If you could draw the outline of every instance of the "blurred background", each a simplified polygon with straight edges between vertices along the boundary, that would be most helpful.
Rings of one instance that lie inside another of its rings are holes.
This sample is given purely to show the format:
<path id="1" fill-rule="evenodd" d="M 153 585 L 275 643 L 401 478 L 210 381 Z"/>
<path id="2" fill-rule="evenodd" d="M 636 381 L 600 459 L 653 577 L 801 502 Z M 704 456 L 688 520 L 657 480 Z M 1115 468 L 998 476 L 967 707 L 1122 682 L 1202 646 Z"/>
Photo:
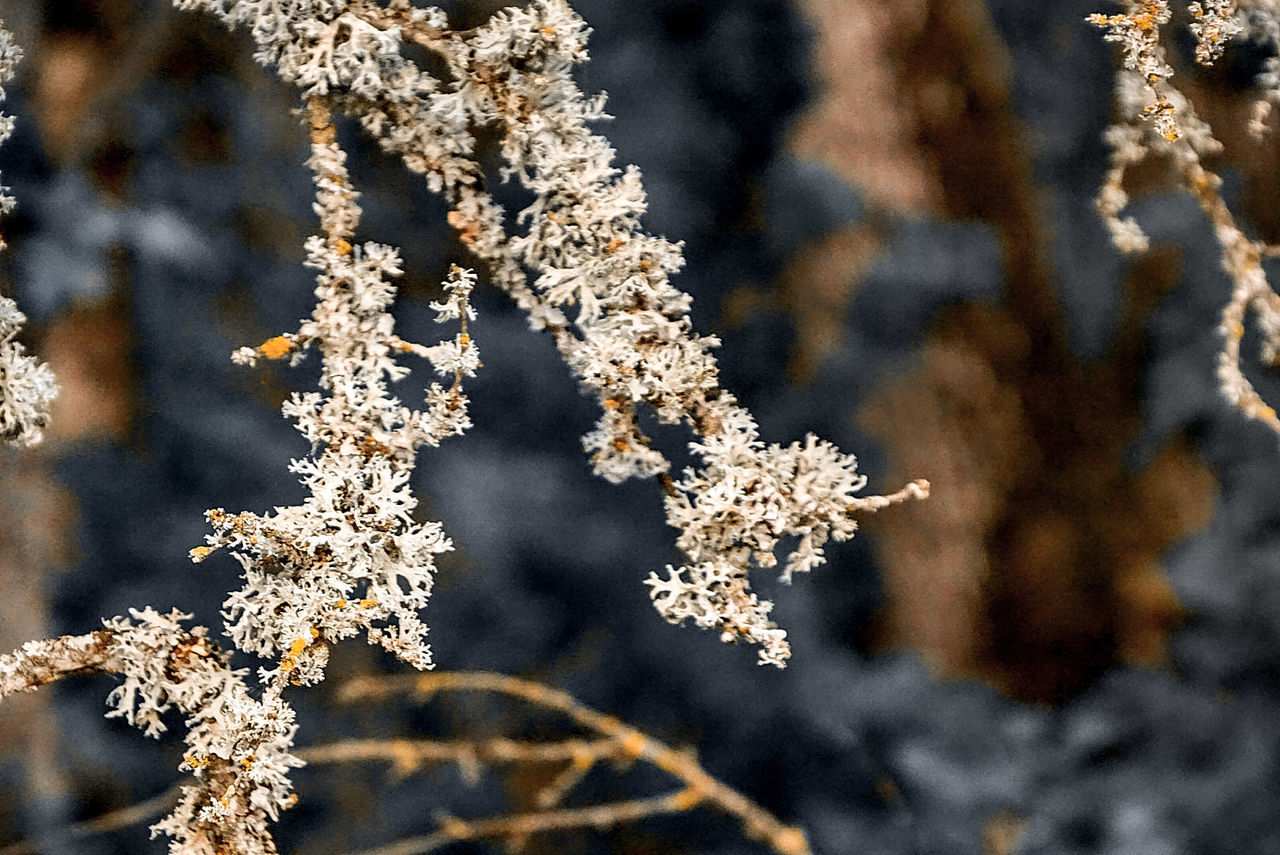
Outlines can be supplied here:
<path id="1" fill-rule="evenodd" d="M 926 476 L 934 497 L 880 514 L 854 542 L 829 548 L 830 564 L 786 589 L 761 576 L 795 652 L 786 671 L 756 667 L 754 651 L 665 624 L 650 607 L 643 577 L 678 558 L 655 483 L 612 486 L 591 477 L 578 441 L 596 417 L 554 351 L 497 292 L 481 290 L 473 330 L 485 367 L 471 385 L 474 431 L 422 455 L 416 482 L 424 516 L 442 521 L 455 542 L 426 615 L 439 668 L 496 670 L 557 686 L 671 744 L 695 749 L 708 771 L 805 831 L 818 854 L 1280 853 L 1280 442 L 1227 407 L 1215 391 L 1216 322 L 1230 289 L 1205 220 L 1156 163 L 1133 178 L 1134 211 L 1154 244 L 1143 258 L 1120 258 L 1091 207 L 1105 164 L 1113 51 L 1083 19 L 1095 0 L 719 0 L 575 1 L 594 31 L 583 88 L 608 91 L 614 120 L 599 128 L 646 177 L 650 230 L 685 242 L 688 265 L 676 284 L 693 294 L 697 327 L 721 336 L 725 383 L 758 415 L 766 441 L 788 442 L 811 430 L 858 454 L 877 493 Z M 5 107 L 19 122 L 0 159 L 20 206 L 5 222 L 0 285 L 33 319 L 25 340 L 52 363 L 64 388 L 47 442 L 36 452 L 0 451 L 0 650 L 36 637 L 84 632 L 133 606 L 178 607 L 211 626 L 239 568 L 228 556 L 190 565 L 207 507 L 260 511 L 301 498 L 286 463 L 308 450 L 277 409 L 290 390 L 315 384 L 315 366 L 235 369 L 227 354 L 293 327 L 312 305 L 301 241 L 314 230 L 305 143 L 291 92 L 252 62 L 248 37 L 158 0 L 0 0 L 0 13 L 28 52 Z M 142 823 L 107 835 L 71 837 L 68 825 L 163 793 L 181 777 L 178 734 L 157 743 L 102 715 L 110 678 L 82 678 L 0 706 L 0 845 L 29 839 L 38 853 L 164 852 Z M 433 829 L 441 811 L 467 817 L 519 809 L 551 772 L 492 773 L 473 783 L 448 765 L 402 780 L 375 765 L 297 772 L 300 803 L 279 825 L 282 852 L 345 853 Z M 344 675 L 401 669 L 355 641 L 337 650 L 330 682 L 296 694 L 304 746 L 353 735 L 557 738 L 574 732 L 556 716 L 486 698 L 439 698 L 422 707 L 345 708 L 333 696 Z M 396 317 L 406 339 L 435 340 L 428 307 L 450 262 L 469 263 L 427 189 L 345 124 L 341 129 L 365 210 L 361 237 L 402 246 L 407 269 Z M 1190 36 L 1171 40 L 1178 82 L 1224 141 L 1225 196 L 1256 237 L 1280 242 L 1280 143 L 1248 140 L 1249 83 L 1265 54 L 1240 44 L 1212 71 L 1192 69 Z M 700 811 L 603 832 L 569 832 L 528 840 L 527 852 L 763 853 L 730 819 Z M 653 791 L 661 775 L 596 769 L 565 801 L 570 806 Z M 500 4 L 462 0 L 445 5 L 462 27 L 480 22 Z M 1280 401 L 1280 382 L 1250 370 L 1265 398 Z"/>

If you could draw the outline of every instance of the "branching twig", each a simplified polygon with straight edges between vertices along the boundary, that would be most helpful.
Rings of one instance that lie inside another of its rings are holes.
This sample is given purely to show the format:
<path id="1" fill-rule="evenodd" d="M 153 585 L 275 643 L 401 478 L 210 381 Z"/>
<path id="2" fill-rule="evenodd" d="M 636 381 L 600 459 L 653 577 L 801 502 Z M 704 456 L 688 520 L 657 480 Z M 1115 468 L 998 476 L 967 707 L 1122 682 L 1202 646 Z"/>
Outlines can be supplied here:
<path id="1" fill-rule="evenodd" d="M 1280 433 L 1280 416 L 1258 393 L 1241 368 L 1240 350 L 1249 311 L 1256 315 L 1262 338 L 1262 361 L 1274 368 L 1280 361 L 1280 298 L 1262 269 L 1262 260 L 1275 254 L 1274 248 L 1246 236 L 1220 194 L 1221 178 L 1203 165 L 1202 158 L 1223 150 L 1211 127 L 1197 116 L 1184 94 L 1168 80 L 1173 72 L 1165 61 L 1159 26 L 1171 18 L 1166 0 L 1123 0 L 1127 11 L 1118 15 L 1092 15 L 1087 20 L 1108 30 L 1106 38 L 1124 45 L 1125 69 L 1118 74 L 1116 89 L 1120 120 L 1106 131 L 1112 159 L 1096 203 L 1117 247 L 1125 252 L 1146 251 L 1149 242 L 1133 218 L 1120 216 L 1129 199 L 1122 186 L 1126 171 L 1155 151 L 1172 158 L 1181 185 L 1194 197 L 1209 222 L 1222 249 L 1222 264 L 1232 283 L 1232 293 L 1223 310 L 1218 330 L 1224 338 L 1217 369 L 1220 389 L 1229 402 L 1247 416 Z M 1197 40 L 1197 62 L 1208 66 L 1220 57 L 1227 42 L 1245 32 L 1275 46 L 1280 30 L 1276 8 L 1271 3 L 1206 0 L 1189 4 L 1192 20 L 1190 27 Z M 1275 60 L 1271 60 L 1259 78 L 1266 104 L 1275 98 Z M 1154 103 L 1144 103 L 1143 87 L 1156 95 Z M 1256 19 L 1241 14 L 1242 9 L 1252 12 Z"/>
<path id="2" fill-rule="evenodd" d="M 689 809 L 688 791 L 678 791 L 667 795 L 595 805 L 589 807 L 494 817 L 481 820 L 464 820 L 448 816 L 442 821 L 440 830 L 431 834 L 407 839 L 375 849 L 362 851 L 356 855 L 423 855 L 458 841 L 497 837 L 518 838 L 541 832 L 582 828 L 603 829 L 650 817 Z"/>
<path id="3" fill-rule="evenodd" d="M 346 683 L 339 692 L 339 699 L 349 702 L 379 700 L 402 694 L 425 700 L 440 692 L 486 692 L 518 698 L 540 707 L 562 713 L 579 725 L 614 742 L 619 757 L 644 761 L 672 775 L 685 785 L 679 800 L 663 812 L 689 809 L 699 804 L 714 806 L 739 820 L 748 836 L 760 841 L 782 855 L 808 855 L 810 848 L 800 828 L 787 826 L 758 804 L 707 773 L 690 753 L 674 749 L 611 716 L 583 705 L 566 692 L 531 681 L 488 672 L 443 672 L 400 677 L 358 678 Z"/>

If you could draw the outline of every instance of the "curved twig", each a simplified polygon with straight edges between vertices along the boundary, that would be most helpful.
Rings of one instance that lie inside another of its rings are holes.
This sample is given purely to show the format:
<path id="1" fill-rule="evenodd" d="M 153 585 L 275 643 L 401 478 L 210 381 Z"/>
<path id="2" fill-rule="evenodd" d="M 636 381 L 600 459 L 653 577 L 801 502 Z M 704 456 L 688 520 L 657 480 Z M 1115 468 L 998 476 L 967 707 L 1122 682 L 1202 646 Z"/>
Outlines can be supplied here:
<path id="1" fill-rule="evenodd" d="M 338 699 L 347 702 L 379 700 L 397 695 L 408 695 L 421 699 L 429 698 L 439 692 L 486 692 L 515 697 L 540 707 L 562 713 L 579 725 L 613 741 L 620 757 L 645 761 L 680 780 L 685 786 L 680 799 L 658 813 L 688 810 L 699 804 L 712 805 L 740 820 L 746 835 L 763 843 L 782 855 L 810 855 L 811 851 L 802 829 L 786 824 L 755 802 L 712 776 L 701 767 L 691 753 L 674 749 L 613 717 L 583 705 L 566 692 L 531 681 L 490 672 L 441 672 L 399 677 L 358 677 L 340 687 Z M 424 849 L 400 850 L 378 850 L 378 855 L 428 851 Z M 428 838 L 419 838 L 415 845 L 424 845 Z"/>

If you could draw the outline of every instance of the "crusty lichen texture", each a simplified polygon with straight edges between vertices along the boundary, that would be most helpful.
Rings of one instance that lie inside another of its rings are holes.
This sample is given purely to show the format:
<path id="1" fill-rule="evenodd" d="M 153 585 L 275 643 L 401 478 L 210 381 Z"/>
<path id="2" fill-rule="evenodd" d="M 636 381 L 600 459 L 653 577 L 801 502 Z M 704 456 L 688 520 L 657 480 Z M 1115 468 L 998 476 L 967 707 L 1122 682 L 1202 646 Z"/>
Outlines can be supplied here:
<path id="1" fill-rule="evenodd" d="M 28 353 L 16 339 L 27 319 L 12 299 L 0 296 L 0 441 L 10 445 L 30 447 L 40 443 L 48 421 L 50 405 L 59 390 L 52 371 L 47 365 Z M 9 32 L 0 24 L 0 102 L 5 98 L 4 85 L 13 78 L 22 53 Z M 17 203 L 6 187 L 0 185 L 0 214 L 10 213 Z M 0 112 L 0 144 L 8 139 L 13 130 L 14 118 Z M 0 250 L 6 246 L 0 238 Z"/>
<path id="2" fill-rule="evenodd" d="M 231 358 L 248 369 L 265 359 L 298 363 L 314 352 L 321 362 L 320 391 L 294 393 L 283 406 L 311 447 L 291 468 L 308 492 L 302 503 L 265 512 L 209 510 L 210 535 L 190 552 L 197 563 L 224 549 L 243 567 L 243 583 L 223 604 L 224 629 L 237 649 L 266 659 L 253 690 L 211 645 L 204 629 L 183 630 L 180 615 L 145 611 L 106 623 L 98 667 L 126 675 L 112 701 L 118 714 L 154 733 L 154 711 L 172 703 L 188 716 L 190 751 L 182 766 L 197 777 L 173 815 L 155 826 L 181 855 L 275 852 L 268 825 L 291 800 L 293 716 L 285 691 L 324 679 L 330 645 L 361 634 L 419 670 L 434 666 L 421 613 L 430 595 L 438 556 L 453 547 L 440 522 L 418 520 L 410 481 L 418 452 L 470 428 L 463 382 L 481 368 L 469 326 L 477 274 L 455 264 L 432 308 L 453 333 L 431 346 L 401 339 L 391 312 L 402 264 L 396 249 L 360 235 L 360 209 L 334 122 L 344 113 L 449 203 L 448 219 L 477 266 L 527 313 L 531 329 L 550 335 L 585 394 L 600 404 L 600 422 L 582 441 L 595 473 L 612 482 L 644 476 L 657 479 L 685 561 L 647 579 L 652 602 L 664 618 L 717 630 L 725 641 L 757 644 L 760 662 L 783 667 L 792 651 L 749 581 L 753 569 L 774 567 L 785 538 L 784 580 L 823 564 L 825 544 L 853 536 L 859 515 L 928 494 L 922 480 L 886 496 L 867 496 L 853 456 L 812 435 L 784 446 L 761 441 L 755 419 L 720 383 L 713 338 L 693 331 L 689 298 L 670 279 L 683 266 L 682 245 L 644 231 L 645 194 L 638 168 L 616 168 L 613 148 L 587 124 L 604 116 L 604 95 L 584 96 L 570 74 L 586 57 L 587 26 L 564 0 L 540 0 L 498 13 L 474 30 L 454 31 L 440 9 L 341 0 L 175 0 L 178 8 L 208 12 L 252 33 L 258 59 L 299 90 L 320 227 L 305 243 L 307 265 L 316 270 L 316 309 L 294 329 L 239 348 Z M 500 137 L 500 180 L 518 180 L 534 199 L 511 218 L 491 196 L 476 152 L 475 130 Z M 644 407 L 664 423 L 687 426 L 698 465 L 676 475 L 639 426 Z M 427 386 L 422 404 L 405 403 L 391 390 L 420 358 L 444 379 Z M 400 52 L 406 40 L 437 54 L 450 73 L 438 80 Z M 0 661 L 0 675 L 30 673 L 40 647 Z M 804 837 L 787 832 L 785 851 L 802 851 Z"/>

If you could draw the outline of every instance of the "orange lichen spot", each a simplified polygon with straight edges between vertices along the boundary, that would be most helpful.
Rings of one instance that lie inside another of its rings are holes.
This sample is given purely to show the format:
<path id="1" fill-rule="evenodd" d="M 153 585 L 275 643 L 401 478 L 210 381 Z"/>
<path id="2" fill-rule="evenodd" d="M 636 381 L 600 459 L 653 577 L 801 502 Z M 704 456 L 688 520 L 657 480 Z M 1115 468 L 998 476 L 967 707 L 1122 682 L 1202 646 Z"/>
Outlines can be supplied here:
<path id="1" fill-rule="evenodd" d="M 652 269 L 654 266 L 653 262 L 647 259 L 642 259 L 638 264 L 639 269 L 646 272 Z"/>
<path id="2" fill-rule="evenodd" d="M 471 340 L 468 333 L 463 332 L 459 334 L 458 339 L 459 343 L 463 348 L 469 345 Z"/>
<path id="3" fill-rule="evenodd" d="M 1177 140 L 1181 137 L 1179 133 L 1176 129 L 1169 129 L 1162 135 L 1167 142 L 1172 142 Z"/>
<path id="4" fill-rule="evenodd" d="M 676 811 L 687 811 L 698 805 L 703 799 L 703 794 L 693 787 L 688 787 L 674 795 L 672 799 L 672 808 Z"/>
<path id="5" fill-rule="evenodd" d="M 556 30 L 549 26 L 545 26 L 541 28 L 541 32 L 545 35 L 550 37 L 556 35 Z"/>
<path id="6" fill-rule="evenodd" d="M 464 244 L 469 245 L 477 239 L 482 231 L 479 223 L 467 215 L 457 210 L 451 210 L 446 217 L 448 224 L 459 232 L 459 238 Z"/>
<path id="7" fill-rule="evenodd" d="M 620 741 L 620 749 L 623 754 L 629 757 L 638 757 L 643 754 L 648 741 L 645 736 L 637 731 L 632 730 L 625 734 Z"/>
<path id="8" fill-rule="evenodd" d="M 290 647 L 289 654 L 290 657 L 296 657 L 302 653 L 310 643 L 307 639 L 299 638 L 293 641 Z"/>
<path id="9" fill-rule="evenodd" d="M 363 609 L 373 608 L 379 605 L 378 600 L 370 598 L 366 598 L 359 601 L 358 606 Z"/>
<path id="10" fill-rule="evenodd" d="M 604 406 L 610 409 L 619 409 L 622 405 L 622 399 L 615 397 L 609 397 L 602 402 Z"/>
<path id="11" fill-rule="evenodd" d="M 239 762 L 242 767 L 247 770 L 252 768 L 255 762 L 255 758 L 252 756 L 244 756 Z"/>
<path id="12" fill-rule="evenodd" d="M 351 243 L 344 239 L 338 239 L 334 244 L 334 249 L 341 255 L 345 256 L 351 254 L 353 250 L 353 247 Z"/>
<path id="13" fill-rule="evenodd" d="M 320 632 L 316 629 L 313 626 L 310 630 L 310 634 L 313 641 L 320 637 Z"/>
<path id="14" fill-rule="evenodd" d="M 197 769 L 209 765 L 209 759 L 204 755 L 192 755 L 184 757 L 184 762 L 193 769 Z"/>
<path id="15" fill-rule="evenodd" d="M 198 563 L 202 561 L 215 550 L 211 547 L 207 546 L 198 546 L 189 551 L 190 558 L 194 563 Z"/>
<path id="16" fill-rule="evenodd" d="M 285 809 L 291 808 L 297 805 L 299 801 L 299 797 L 297 793 L 291 793 L 288 797 L 285 804 Z"/>
<path id="17" fill-rule="evenodd" d="M 623 245 L 624 241 L 619 238 L 614 238 L 605 246 L 604 251 L 606 253 L 611 253 L 617 250 Z"/>
<path id="18" fill-rule="evenodd" d="M 773 848 L 783 855 L 807 855 L 810 851 L 805 835 L 801 829 L 794 827 L 786 827 L 774 835 L 771 841 Z"/>
<path id="19" fill-rule="evenodd" d="M 288 354 L 293 348 L 293 341 L 282 335 L 269 339 L 259 346 L 258 350 L 265 358 L 274 360 L 279 359 Z"/>
<path id="20" fill-rule="evenodd" d="M 343 608 L 347 606 L 348 602 L 344 597 L 335 601 L 334 606 L 338 608 Z"/>
<path id="21" fill-rule="evenodd" d="M 612 446 L 619 452 L 626 452 L 630 450 L 630 445 L 626 440 L 620 437 L 615 437 L 611 442 Z"/>

